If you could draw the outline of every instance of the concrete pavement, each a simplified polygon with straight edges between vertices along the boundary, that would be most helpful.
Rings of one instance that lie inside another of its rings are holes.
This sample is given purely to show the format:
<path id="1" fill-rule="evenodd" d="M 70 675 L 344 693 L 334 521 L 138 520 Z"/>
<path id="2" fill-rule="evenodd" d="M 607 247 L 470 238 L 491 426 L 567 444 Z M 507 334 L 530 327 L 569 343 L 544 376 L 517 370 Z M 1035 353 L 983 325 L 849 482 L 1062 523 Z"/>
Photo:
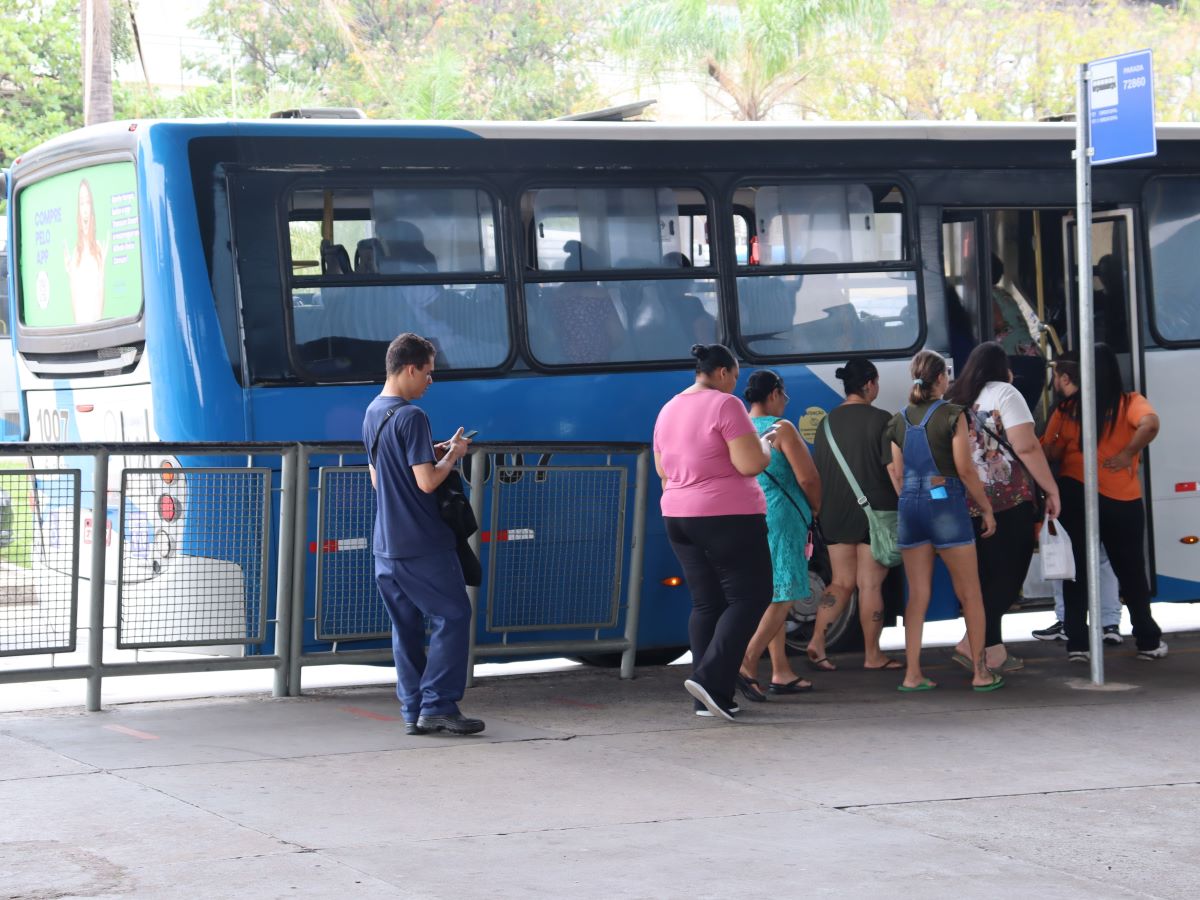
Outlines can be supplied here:
<path id="1" fill-rule="evenodd" d="M 1086 690 L 1086 666 L 1069 666 L 1060 645 L 1015 646 L 1030 664 L 995 694 L 975 695 L 945 650 L 928 650 L 929 673 L 943 685 L 929 694 L 899 695 L 897 672 L 862 672 L 854 656 L 834 657 L 842 671 L 813 675 L 816 692 L 744 707 L 736 726 L 693 717 L 680 666 L 642 669 L 631 683 L 598 669 L 484 680 L 469 692 L 463 709 L 488 721 L 488 731 L 474 738 L 406 737 L 389 687 L 322 690 L 297 700 L 250 698 L 124 705 L 99 714 L 59 711 L 0 715 L 0 898 L 116 897 L 715 897 L 774 896 L 960 898 L 991 897 L 1191 898 L 1200 894 L 1200 634 L 1174 634 L 1170 659 L 1152 664 L 1133 659 L 1132 646 L 1108 654 L 1110 688 Z"/>

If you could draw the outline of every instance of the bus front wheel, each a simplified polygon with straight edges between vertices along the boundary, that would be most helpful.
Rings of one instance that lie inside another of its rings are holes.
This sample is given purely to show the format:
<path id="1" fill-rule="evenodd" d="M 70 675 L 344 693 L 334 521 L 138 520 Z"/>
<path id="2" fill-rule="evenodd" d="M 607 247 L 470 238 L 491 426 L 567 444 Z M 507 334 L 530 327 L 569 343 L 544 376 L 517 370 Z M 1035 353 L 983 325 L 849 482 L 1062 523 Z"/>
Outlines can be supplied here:
<path id="1" fill-rule="evenodd" d="M 789 653 L 804 654 L 815 628 L 817 606 L 826 589 L 826 581 L 818 573 L 810 571 L 810 596 L 804 600 L 794 602 L 786 624 L 786 642 Z M 858 594 L 856 589 L 841 613 L 830 625 L 826 639 L 826 653 L 831 653 L 859 650 L 863 648 L 863 638 L 858 615 Z"/>

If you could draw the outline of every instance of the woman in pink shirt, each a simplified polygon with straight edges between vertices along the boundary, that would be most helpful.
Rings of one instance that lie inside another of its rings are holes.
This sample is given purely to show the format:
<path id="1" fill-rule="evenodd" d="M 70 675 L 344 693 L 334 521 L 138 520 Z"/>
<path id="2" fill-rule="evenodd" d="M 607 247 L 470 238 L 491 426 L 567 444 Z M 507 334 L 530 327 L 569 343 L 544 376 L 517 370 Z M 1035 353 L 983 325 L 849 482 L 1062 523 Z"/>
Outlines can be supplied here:
<path id="1" fill-rule="evenodd" d="M 742 403 L 733 395 L 740 370 L 730 350 L 720 344 L 696 345 L 690 350 L 697 361 L 695 383 L 666 403 L 656 421 L 653 443 L 656 469 L 663 483 L 661 509 L 670 543 L 681 565 L 693 602 L 689 633 L 694 675 L 683 684 L 698 703 L 697 713 L 733 721 L 735 684 L 744 651 L 772 597 L 772 565 L 767 537 L 766 502 L 755 476 L 768 466 L 773 431 L 760 438 Z"/>

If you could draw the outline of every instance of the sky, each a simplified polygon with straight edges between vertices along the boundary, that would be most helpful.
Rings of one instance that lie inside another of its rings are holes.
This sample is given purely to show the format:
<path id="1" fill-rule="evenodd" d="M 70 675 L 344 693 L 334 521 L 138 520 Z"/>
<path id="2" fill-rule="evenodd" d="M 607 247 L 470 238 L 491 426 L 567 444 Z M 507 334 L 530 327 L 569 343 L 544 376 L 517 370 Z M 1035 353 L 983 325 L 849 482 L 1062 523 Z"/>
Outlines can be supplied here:
<path id="1" fill-rule="evenodd" d="M 218 42 L 202 36 L 188 28 L 187 24 L 201 13 L 206 5 L 206 0 L 138 0 L 135 4 L 142 47 L 148 76 L 152 84 L 165 90 L 203 83 L 195 74 L 183 71 L 183 60 L 187 57 L 205 55 L 216 57 L 223 53 L 223 49 Z M 123 81 L 140 81 L 144 76 L 136 60 L 117 68 L 118 78 Z"/>

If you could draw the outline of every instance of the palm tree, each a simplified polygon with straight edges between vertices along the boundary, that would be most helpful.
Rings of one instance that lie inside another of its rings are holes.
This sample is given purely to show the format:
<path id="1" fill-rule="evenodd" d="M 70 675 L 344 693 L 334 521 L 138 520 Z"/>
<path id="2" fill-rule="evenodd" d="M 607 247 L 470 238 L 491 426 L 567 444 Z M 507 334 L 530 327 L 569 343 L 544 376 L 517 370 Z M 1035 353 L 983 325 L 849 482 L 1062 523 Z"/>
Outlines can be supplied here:
<path id="1" fill-rule="evenodd" d="M 632 0 L 619 16 L 610 41 L 614 51 L 655 73 L 667 69 L 700 70 L 711 95 L 742 120 L 762 120 L 788 97 L 813 71 L 813 47 L 823 34 L 835 28 L 857 28 L 875 37 L 884 33 L 888 19 L 888 0 L 658 0 Z M 831 67 L 827 77 L 837 77 Z"/>
<path id="2" fill-rule="evenodd" d="M 109 0 L 81 0 L 81 22 L 83 81 L 83 101 L 85 125 L 109 121 L 113 119 L 111 20 Z"/>

